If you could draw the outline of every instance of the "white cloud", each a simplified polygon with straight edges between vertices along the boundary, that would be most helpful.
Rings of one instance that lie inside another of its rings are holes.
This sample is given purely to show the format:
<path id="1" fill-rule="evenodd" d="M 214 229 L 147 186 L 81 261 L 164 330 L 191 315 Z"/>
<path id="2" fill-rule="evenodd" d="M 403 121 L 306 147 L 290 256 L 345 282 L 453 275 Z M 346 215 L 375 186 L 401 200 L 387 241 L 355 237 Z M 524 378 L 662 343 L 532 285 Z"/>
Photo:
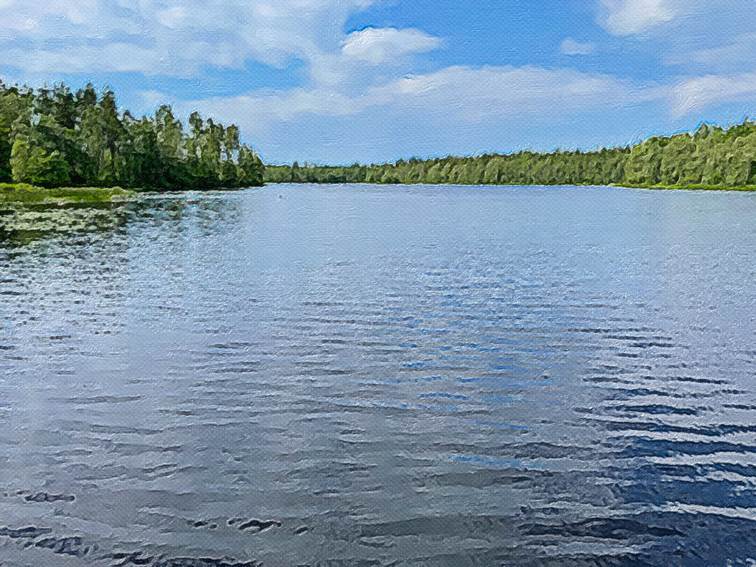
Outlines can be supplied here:
<path id="1" fill-rule="evenodd" d="M 642 96 L 642 92 L 630 83 L 610 76 L 586 73 L 568 69 L 549 69 L 531 66 L 523 67 L 488 67 L 476 68 L 459 66 L 446 68 L 434 73 L 405 77 L 374 90 L 370 95 L 380 102 L 387 100 L 392 104 L 404 106 L 418 112 L 425 108 L 435 108 L 447 116 L 455 115 L 463 120 L 477 122 L 497 116 L 520 116 L 530 113 L 542 115 L 580 111 L 590 108 L 620 105 L 635 101 Z"/>
<path id="2" fill-rule="evenodd" d="M 143 105 L 149 108 L 156 108 L 163 104 L 167 104 L 171 99 L 170 95 L 161 91 L 153 90 L 143 90 L 136 93 L 142 101 Z"/>
<path id="3" fill-rule="evenodd" d="M 186 20 L 187 14 L 183 6 L 175 6 L 157 12 L 157 20 L 163 25 L 169 28 L 178 28 Z"/>
<path id="4" fill-rule="evenodd" d="M 756 33 L 751 32 L 738 35 L 729 43 L 713 47 L 695 49 L 689 52 L 673 54 L 665 58 L 667 64 L 690 66 L 694 64 L 703 66 L 708 69 L 723 69 L 732 70 L 739 67 L 753 68 L 756 63 L 753 58 L 756 53 Z"/>
<path id="5" fill-rule="evenodd" d="M 614 35 L 625 36 L 642 33 L 661 24 L 668 22 L 674 19 L 678 13 L 676 6 L 673 6 L 673 0 L 600 0 L 604 10 L 600 21 L 605 28 Z"/>
<path id="6" fill-rule="evenodd" d="M 411 121 L 439 120 L 447 125 L 462 123 L 474 124 L 496 119 L 518 118 L 529 115 L 552 116 L 640 103 L 660 96 L 656 91 L 635 86 L 631 83 L 606 75 L 583 73 L 576 70 L 502 66 L 480 68 L 457 66 L 426 74 L 411 75 L 372 86 L 354 95 L 333 88 L 321 86 L 283 91 L 263 91 L 241 96 L 187 102 L 183 106 L 185 110 L 199 108 L 208 114 L 236 121 L 247 130 L 260 133 L 287 122 L 292 123 L 306 116 L 351 116 L 380 109 L 384 112 L 403 114 Z"/>
<path id="7" fill-rule="evenodd" d="M 668 117 L 675 120 L 700 115 L 706 108 L 729 102 L 756 101 L 756 73 L 733 75 L 710 75 L 660 83 L 638 83 L 609 75 L 543 67 L 486 66 L 482 67 L 454 66 L 429 73 L 409 75 L 375 83 L 351 93 L 337 85 L 318 84 L 289 90 L 254 91 L 246 95 L 190 101 L 178 105 L 183 112 L 198 108 L 205 114 L 238 123 L 252 139 L 266 141 L 262 147 L 278 147 L 281 153 L 290 152 L 289 148 L 273 141 L 281 138 L 280 132 L 304 128 L 306 155 L 315 156 L 324 151 L 338 152 L 339 143 L 349 139 L 369 145 L 364 133 L 367 123 L 376 143 L 392 137 L 388 133 L 397 128 L 401 136 L 424 148 L 424 136 L 434 132 L 465 134 L 473 138 L 478 135 L 496 139 L 492 132 L 504 134 L 525 124 L 578 123 L 587 116 L 603 116 L 602 120 L 618 119 L 630 110 L 647 104 L 661 113 L 656 120 L 663 120 L 665 107 Z M 369 147 L 364 147 L 365 155 L 372 155 Z M 453 147 L 454 139 L 446 141 Z"/>
<path id="8" fill-rule="evenodd" d="M 0 5 L 0 48 L 5 55 L 4 62 L 21 70 L 52 73 L 132 70 L 148 74 L 199 76 L 205 66 L 241 68 L 245 61 L 252 59 L 275 66 L 283 66 L 292 57 L 312 62 L 331 52 L 337 51 L 343 38 L 343 26 L 348 16 L 370 5 L 374 0 L 219 0 L 112 0 L 107 2 L 95 0 L 47 0 L 43 2 L 4 0 Z M 121 54 L 126 61 L 112 61 L 111 53 Z"/>
<path id="9" fill-rule="evenodd" d="M 709 75 L 686 79 L 671 87 L 670 92 L 673 113 L 676 117 L 680 117 L 697 112 L 714 105 L 730 102 L 756 100 L 756 73 L 744 73 L 736 75 Z"/>
<path id="10" fill-rule="evenodd" d="M 368 28 L 351 33 L 343 43 L 342 52 L 346 57 L 366 62 L 375 65 L 393 62 L 406 55 L 431 51 L 439 47 L 442 43 L 440 39 L 416 29 L 376 28 Z"/>
<path id="11" fill-rule="evenodd" d="M 586 55 L 593 53 L 595 49 L 595 44 L 588 42 L 581 42 L 571 38 L 567 38 L 561 42 L 560 49 L 561 53 L 571 56 Z"/>

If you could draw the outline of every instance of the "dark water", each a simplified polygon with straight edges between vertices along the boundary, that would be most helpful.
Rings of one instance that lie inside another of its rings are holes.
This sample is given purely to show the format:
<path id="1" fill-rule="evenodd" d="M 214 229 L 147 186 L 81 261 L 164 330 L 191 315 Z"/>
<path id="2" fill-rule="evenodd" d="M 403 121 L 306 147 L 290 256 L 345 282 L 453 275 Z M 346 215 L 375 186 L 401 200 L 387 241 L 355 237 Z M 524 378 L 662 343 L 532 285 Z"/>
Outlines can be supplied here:
<path id="1" fill-rule="evenodd" d="M 0 563 L 4 566 L 116 566 L 184 567 L 324 565 L 754 565 L 756 548 L 756 194 L 642 191 L 601 188 L 274 187 L 216 194 L 188 193 L 147 197 L 114 210 L 70 210 L 0 216 L 0 434 Z"/>

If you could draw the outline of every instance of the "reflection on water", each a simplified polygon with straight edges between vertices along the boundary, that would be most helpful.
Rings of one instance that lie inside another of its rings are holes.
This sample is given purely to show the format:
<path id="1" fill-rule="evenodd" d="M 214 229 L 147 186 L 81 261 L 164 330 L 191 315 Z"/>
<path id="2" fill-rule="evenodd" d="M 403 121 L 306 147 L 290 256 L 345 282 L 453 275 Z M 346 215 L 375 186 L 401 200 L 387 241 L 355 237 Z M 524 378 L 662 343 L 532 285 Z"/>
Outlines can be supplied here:
<path id="1" fill-rule="evenodd" d="M 754 195 L 590 189 L 275 186 L 233 193 L 151 195 L 104 213 L 98 231 L 60 224 L 33 241 L 0 240 L 0 557 L 4 565 L 110 565 L 163 567 L 281 565 L 697 565 L 748 564 L 756 558 L 756 350 L 753 346 L 756 327 L 756 199 Z"/>
<path id="2" fill-rule="evenodd" d="M 79 234 L 89 232 L 106 232 L 114 229 L 124 222 L 124 206 L 107 204 L 98 206 L 91 205 L 47 206 L 24 207 L 20 206 L 8 206 L 0 209 L 0 241 L 7 246 L 28 244 L 46 237 L 65 234 L 72 238 Z"/>

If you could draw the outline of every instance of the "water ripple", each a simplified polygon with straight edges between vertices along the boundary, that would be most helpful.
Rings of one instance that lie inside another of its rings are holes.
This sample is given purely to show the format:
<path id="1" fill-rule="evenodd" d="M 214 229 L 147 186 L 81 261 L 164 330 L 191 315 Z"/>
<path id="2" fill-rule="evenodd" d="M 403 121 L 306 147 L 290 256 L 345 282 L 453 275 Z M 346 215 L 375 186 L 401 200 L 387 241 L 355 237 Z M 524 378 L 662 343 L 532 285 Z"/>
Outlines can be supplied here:
<path id="1" fill-rule="evenodd" d="M 260 565 L 748 565 L 756 561 L 756 349 L 756 293 L 753 270 L 755 200 L 740 194 L 656 193 L 594 189 L 327 187 L 283 187 L 255 191 L 148 195 L 112 210 L 29 211 L 0 218 L 0 538 L 0 563 L 11 565 L 194 567 L 248 567 Z"/>

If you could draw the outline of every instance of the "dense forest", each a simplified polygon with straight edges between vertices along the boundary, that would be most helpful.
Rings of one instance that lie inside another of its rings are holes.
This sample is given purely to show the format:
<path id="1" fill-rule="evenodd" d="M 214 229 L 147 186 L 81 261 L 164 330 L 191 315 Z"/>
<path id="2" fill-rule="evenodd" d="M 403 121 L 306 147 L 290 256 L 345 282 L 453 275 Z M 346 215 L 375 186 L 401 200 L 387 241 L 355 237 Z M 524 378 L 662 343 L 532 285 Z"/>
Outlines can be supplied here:
<path id="1" fill-rule="evenodd" d="M 0 180 L 47 187 L 76 186 L 115 186 L 159 189 L 180 188 L 209 188 L 255 186 L 267 182 L 340 183 L 555 184 L 622 184 L 636 186 L 679 186 L 740 187 L 756 185 L 756 122 L 747 120 L 728 129 L 704 124 L 695 133 L 653 138 L 632 146 L 590 151 L 523 152 L 469 157 L 448 157 L 427 160 L 411 159 L 385 164 L 338 166 L 265 166 L 253 149 L 241 143 L 239 129 L 234 125 L 225 126 L 191 113 L 186 128 L 168 105 L 161 106 L 153 116 L 138 118 L 118 107 L 114 93 L 108 89 L 98 93 L 91 84 L 75 92 L 63 84 L 37 90 L 0 84 Z"/>
<path id="2" fill-rule="evenodd" d="M 241 143 L 239 130 L 235 125 L 226 126 L 204 119 L 196 112 L 189 117 L 188 132 L 169 106 L 161 106 L 152 117 L 135 117 L 128 111 L 120 111 L 113 91 L 107 89 L 99 94 L 91 84 L 75 92 L 64 85 L 34 90 L 0 84 L 0 181 L 11 181 L 45 187 L 76 186 L 120 186 L 130 188 L 211 188 L 262 185 L 264 166 L 255 152 Z"/>
<path id="3" fill-rule="evenodd" d="M 551 153 L 520 152 L 506 155 L 484 155 L 476 157 L 449 157 L 428 160 L 410 159 L 388 164 L 347 166 L 343 167 L 298 165 L 267 167 L 265 177 L 268 182 L 353 183 L 389 183 L 410 184 L 414 183 L 483 184 L 593 184 L 597 185 L 620 184 L 635 186 L 684 186 L 737 187 L 756 185 L 756 122 L 746 120 L 742 124 L 726 129 L 703 124 L 694 134 L 685 133 L 668 137 L 655 137 L 633 146 L 587 152 L 575 151 L 558 151 Z"/>

